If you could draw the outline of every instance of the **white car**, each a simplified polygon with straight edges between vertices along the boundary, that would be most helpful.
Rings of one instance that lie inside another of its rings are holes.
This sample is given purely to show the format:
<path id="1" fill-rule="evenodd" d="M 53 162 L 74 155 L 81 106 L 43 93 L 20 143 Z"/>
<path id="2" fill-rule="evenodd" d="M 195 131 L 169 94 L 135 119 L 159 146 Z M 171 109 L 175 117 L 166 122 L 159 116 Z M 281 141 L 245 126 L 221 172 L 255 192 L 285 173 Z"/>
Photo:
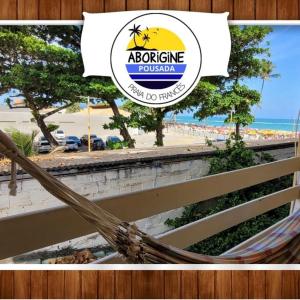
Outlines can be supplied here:
<path id="1" fill-rule="evenodd" d="M 59 129 L 60 130 L 56 130 L 54 134 L 54 136 L 57 140 L 61 140 L 65 139 L 65 135 L 64 131 Z"/>
<path id="2" fill-rule="evenodd" d="M 73 140 L 66 140 L 64 147 L 65 151 L 78 151 L 78 144 Z"/>
<path id="3" fill-rule="evenodd" d="M 40 137 L 39 141 L 37 142 L 36 147 L 38 153 L 49 153 L 52 149 L 50 144 L 46 138 L 44 137 Z"/>

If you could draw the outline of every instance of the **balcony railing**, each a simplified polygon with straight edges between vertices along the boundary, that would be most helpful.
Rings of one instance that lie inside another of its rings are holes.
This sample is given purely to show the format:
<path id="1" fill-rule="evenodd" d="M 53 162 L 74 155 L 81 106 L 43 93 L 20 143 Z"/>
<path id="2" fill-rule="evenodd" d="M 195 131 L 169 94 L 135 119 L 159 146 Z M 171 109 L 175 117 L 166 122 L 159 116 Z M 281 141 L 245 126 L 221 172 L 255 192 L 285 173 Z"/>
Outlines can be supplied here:
<path id="1" fill-rule="evenodd" d="M 210 199 L 235 191 L 300 171 L 300 157 L 296 157 L 279 161 L 206 177 L 181 183 L 98 200 L 95 202 L 100 206 L 125 221 L 131 222 L 174 209 Z M 68 207 L 53 208 L 32 213 L 4 218 L 0 219 L 0 234 L 1 238 L 0 259 L 11 257 L 93 233 L 96 230 Z M 168 232 L 157 237 L 163 242 L 180 248 L 184 248 L 236 225 L 287 203 L 300 199 L 300 186 L 296 185 L 283 190 L 248 202 L 231 208 Z M 107 263 L 119 262 L 117 255 L 112 255 L 102 260 Z"/>

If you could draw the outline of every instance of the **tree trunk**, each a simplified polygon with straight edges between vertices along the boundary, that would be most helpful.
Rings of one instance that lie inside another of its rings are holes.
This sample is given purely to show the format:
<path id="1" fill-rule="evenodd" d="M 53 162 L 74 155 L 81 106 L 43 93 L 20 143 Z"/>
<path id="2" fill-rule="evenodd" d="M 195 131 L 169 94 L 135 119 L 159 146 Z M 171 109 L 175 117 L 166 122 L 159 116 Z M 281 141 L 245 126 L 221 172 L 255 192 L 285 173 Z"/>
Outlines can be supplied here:
<path id="1" fill-rule="evenodd" d="M 52 135 L 46 124 L 45 125 L 44 117 L 42 116 L 37 112 L 33 112 L 33 115 L 36 121 L 38 126 L 42 132 L 44 136 L 48 141 L 51 145 L 56 147 L 60 145 L 58 143 Z"/>
<path id="2" fill-rule="evenodd" d="M 157 125 L 155 132 L 156 130 L 156 146 L 164 146 L 163 140 L 164 136 L 163 131 L 164 127 L 163 122 L 164 115 L 161 110 L 162 109 L 157 109 L 157 121 L 158 127 Z"/>
<path id="3" fill-rule="evenodd" d="M 129 148 L 135 148 L 134 144 L 134 140 L 131 137 L 128 130 L 125 125 L 126 124 L 122 124 L 121 127 L 120 129 L 119 127 L 120 132 L 125 142 L 127 142 Z M 114 114 L 114 116 L 119 117 L 121 116 L 119 109 L 114 100 L 113 100 L 108 101 L 108 102 Z"/>

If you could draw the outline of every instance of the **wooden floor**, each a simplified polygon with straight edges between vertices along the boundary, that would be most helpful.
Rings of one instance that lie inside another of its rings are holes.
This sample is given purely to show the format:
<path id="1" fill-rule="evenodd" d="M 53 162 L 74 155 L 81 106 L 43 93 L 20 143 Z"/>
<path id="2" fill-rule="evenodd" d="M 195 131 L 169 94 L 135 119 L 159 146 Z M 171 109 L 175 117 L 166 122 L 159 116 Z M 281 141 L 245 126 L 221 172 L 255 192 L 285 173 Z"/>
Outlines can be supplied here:
<path id="1" fill-rule="evenodd" d="M 293 271 L 0 271 L 0 298 L 291 298 L 300 298 L 300 279 L 299 272 Z"/>
<path id="2" fill-rule="evenodd" d="M 82 19 L 81 11 L 96 12 L 102 12 L 131 10 L 142 9 L 172 9 L 211 12 L 217 12 L 230 11 L 230 19 L 299 19 L 299 0 L 1 0 L 0 19 Z"/>

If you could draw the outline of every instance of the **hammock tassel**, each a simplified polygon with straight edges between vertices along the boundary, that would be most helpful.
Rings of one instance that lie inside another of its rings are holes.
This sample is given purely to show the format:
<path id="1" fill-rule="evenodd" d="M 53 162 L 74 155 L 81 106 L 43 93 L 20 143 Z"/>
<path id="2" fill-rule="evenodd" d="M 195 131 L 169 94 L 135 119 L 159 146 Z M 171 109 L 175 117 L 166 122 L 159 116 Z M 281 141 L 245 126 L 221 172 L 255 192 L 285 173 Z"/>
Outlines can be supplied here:
<path id="1" fill-rule="evenodd" d="M 10 193 L 9 191 L 10 196 L 16 196 L 17 194 L 17 166 L 15 161 L 13 159 L 11 162 L 11 179 L 9 184 L 8 187 L 10 191 Z"/>

